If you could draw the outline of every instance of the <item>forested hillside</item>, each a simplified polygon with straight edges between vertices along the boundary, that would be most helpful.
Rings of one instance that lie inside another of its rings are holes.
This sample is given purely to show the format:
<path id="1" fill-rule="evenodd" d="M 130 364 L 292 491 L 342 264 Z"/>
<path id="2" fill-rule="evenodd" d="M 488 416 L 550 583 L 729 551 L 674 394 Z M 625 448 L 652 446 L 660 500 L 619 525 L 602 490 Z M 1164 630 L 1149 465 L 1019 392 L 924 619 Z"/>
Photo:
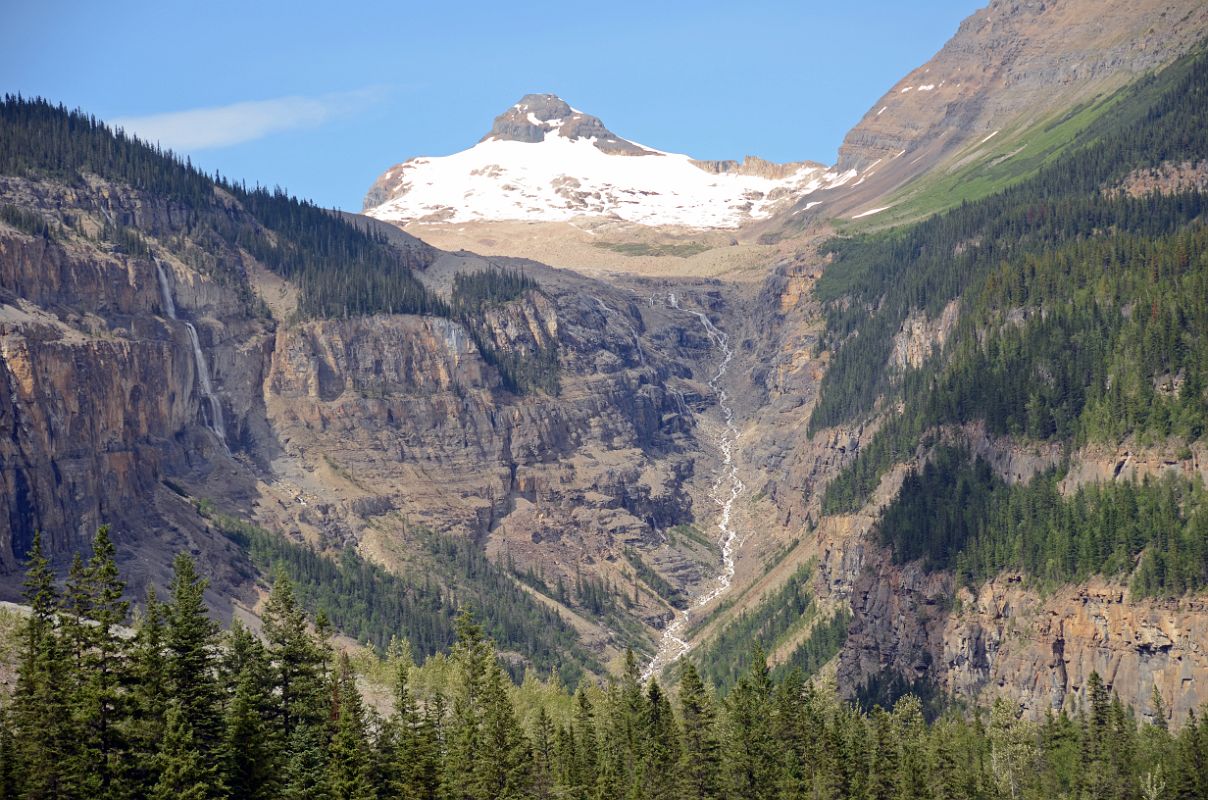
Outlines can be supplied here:
<path id="1" fill-rule="evenodd" d="M 1138 195 L 1121 189 L 1127 174 L 1157 165 L 1208 160 L 1208 57 L 1201 51 L 1124 91 L 1114 110 L 1081 133 L 1078 145 L 1021 184 L 904 229 L 837 239 L 828 246 L 835 259 L 818 284 L 819 295 L 827 302 L 825 346 L 834 356 L 809 425 L 813 431 L 881 416 L 885 423 L 857 457 L 828 487 L 822 504 L 827 513 L 859 509 L 891 465 L 911 460 L 920 444 L 928 448 L 945 428 L 976 423 L 992 435 L 1062 444 L 1067 450 L 1088 443 L 1181 443 L 1185 458 L 1208 424 L 1208 196 L 1191 189 Z M 949 452 L 908 482 L 881 524 L 882 538 L 900 560 L 924 559 L 929 566 L 955 569 L 968 581 L 1011 567 L 1056 583 L 1101 574 L 1128 579 L 1140 563 L 1134 586 L 1142 594 L 1177 594 L 1202 587 L 1206 578 L 1197 487 L 1146 484 L 1058 498 L 1052 477 L 1037 478 L 1030 486 L 1006 488 L 960 453 Z M 893 346 L 912 314 L 935 320 L 954 303 L 960 320 L 920 363 L 893 366 Z"/>
<path id="2" fill-rule="evenodd" d="M 209 234 L 243 248 L 267 266 L 302 287 L 299 312 L 307 316 L 347 316 L 380 312 L 449 314 L 446 305 L 423 289 L 403 255 L 380 238 L 350 224 L 335 214 L 276 189 L 254 188 L 200 172 L 187 161 L 111 128 L 95 118 L 42 100 L 6 95 L 0 110 L 0 174 L 72 183 L 82 182 L 89 173 L 173 200 L 188 217 L 195 236 Z M 247 214 L 231 214 L 221 194 L 233 196 Z"/>
<path id="3" fill-rule="evenodd" d="M 340 632 L 384 654 L 393 638 L 406 637 L 415 653 L 423 657 L 448 652 L 455 639 L 455 619 L 459 602 L 479 609 L 486 634 L 523 658 L 507 663 L 513 680 L 522 678 L 526 665 L 547 678 L 554 671 L 572 687 L 588 672 L 603 673 L 603 667 L 579 644 L 575 631 L 557 612 L 533 600 L 505 569 L 490 562 L 473 542 L 429 531 L 416 532 L 425 569 L 415 569 L 398 576 L 346 549 L 334 557 L 243 521 L 206 510 L 208 518 L 225 534 L 241 545 L 263 575 L 283 575 L 291 581 L 301 606 L 312 616 L 321 614 Z"/>
<path id="4" fill-rule="evenodd" d="M 61 596 L 36 541 L 26 584 L 31 613 L 21 624 L 17 686 L 0 719 L 0 796 L 27 798 L 396 798 L 476 800 L 627 797 L 636 800 L 767 800 L 795 797 L 938 798 L 1201 798 L 1208 792 L 1208 721 L 1191 716 L 1172 734 L 1164 714 L 1142 723 L 1093 675 L 1078 713 L 1049 715 L 1042 724 L 1023 723 L 1002 700 L 987 714 L 950 714 L 928 722 L 916 697 L 906 696 L 890 710 L 859 711 L 840 702 L 828 688 L 804 682 L 798 670 L 775 680 L 757 658 L 722 700 L 686 665 L 671 696 L 655 680 L 643 687 L 631 653 L 623 675 L 605 685 L 582 685 L 573 697 L 557 685 L 511 685 L 482 629 L 466 611 L 459 618 L 453 652 L 417 667 L 403 645 L 377 670 L 392 675 L 394 701 L 380 712 L 365 703 L 350 658 L 333 654 L 324 626 L 310 627 L 287 577 L 278 577 L 265 607 L 263 640 L 238 625 L 221 636 L 203 609 L 204 585 L 188 556 L 179 556 L 168 601 L 147 597 L 131 638 L 118 629 L 129 615 L 107 531 L 100 531 L 87 564 L 78 561 Z"/>
<path id="5" fill-rule="evenodd" d="M 531 354 L 501 353 L 480 334 L 482 305 L 503 303 L 539 288 L 533 280 L 492 269 L 475 276 L 458 276 L 451 305 L 427 289 L 414 272 L 423 265 L 379 234 L 358 226 L 341 215 L 292 196 L 280 188 L 248 187 L 217 175 L 207 176 L 185 160 L 106 125 L 94 117 L 37 99 L 6 95 L 0 107 L 0 174 L 81 185 L 89 174 L 119 182 L 177 204 L 195 240 L 213 236 L 244 251 L 299 288 L 297 314 L 303 318 L 343 318 L 381 313 L 429 314 L 457 319 L 470 330 L 485 359 L 499 370 L 506 388 L 512 391 L 558 390 L 558 352 L 556 346 Z M 105 238 L 133 256 L 151 254 L 133 220 L 115 220 Z M 56 228 L 26 209 L 4 207 L 4 219 L 20 228 L 54 239 Z M 241 275 L 227 275 L 220 278 L 235 283 L 245 280 Z M 239 204 L 232 209 L 227 197 Z"/>

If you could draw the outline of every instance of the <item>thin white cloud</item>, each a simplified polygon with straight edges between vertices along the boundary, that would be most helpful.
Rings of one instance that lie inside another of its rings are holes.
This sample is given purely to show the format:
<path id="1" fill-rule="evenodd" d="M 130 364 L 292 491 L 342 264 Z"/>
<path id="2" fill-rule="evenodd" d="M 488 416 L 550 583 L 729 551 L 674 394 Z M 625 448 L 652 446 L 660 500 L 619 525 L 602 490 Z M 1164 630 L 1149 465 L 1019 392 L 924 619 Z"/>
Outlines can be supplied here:
<path id="1" fill-rule="evenodd" d="M 356 112 L 374 101 L 382 93 L 377 88 L 312 97 L 293 96 L 142 116 L 117 118 L 111 121 L 112 125 L 146 140 L 176 151 L 185 152 L 225 147 L 258 139 L 287 130 L 318 126 L 337 116 Z"/>

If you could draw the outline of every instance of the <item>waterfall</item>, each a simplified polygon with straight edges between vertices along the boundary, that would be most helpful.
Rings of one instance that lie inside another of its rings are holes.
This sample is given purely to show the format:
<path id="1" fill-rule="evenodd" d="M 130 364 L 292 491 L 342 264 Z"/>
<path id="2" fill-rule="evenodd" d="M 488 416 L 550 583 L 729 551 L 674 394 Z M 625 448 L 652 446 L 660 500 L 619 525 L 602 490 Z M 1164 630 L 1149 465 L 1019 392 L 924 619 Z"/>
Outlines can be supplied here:
<path id="1" fill-rule="evenodd" d="M 177 315 L 175 306 L 166 275 L 158 259 L 155 263 L 161 293 L 161 297 L 164 309 L 169 318 L 173 320 L 177 320 Z"/>
<path id="2" fill-rule="evenodd" d="M 591 297 L 599 306 L 605 317 L 618 317 L 627 330 L 634 343 L 640 364 L 645 366 L 646 362 L 645 354 L 639 337 L 636 331 L 626 315 L 609 307 L 604 301 L 597 296 L 593 295 Z"/>
<path id="3" fill-rule="evenodd" d="M 745 488 L 739 477 L 734 455 L 738 434 L 732 407 L 728 404 L 728 394 L 722 386 L 722 381 L 734 356 L 727 335 L 715 326 L 706 314 L 700 311 L 688 310 L 700 321 L 713 347 L 722 357 L 715 374 L 707 382 L 716 394 L 723 421 L 723 430 L 716 438 L 715 444 L 722 455 L 721 470 L 709 493 L 720 509 L 717 525 L 721 555 L 721 571 L 715 578 L 713 588 L 695 598 L 688 610 L 681 611 L 674 620 L 664 628 L 662 640 L 656 653 L 642 673 L 642 680 L 647 681 L 667 666 L 683 657 L 691 650 L 693 644 L 680 636 L 690 622 L 690 612 L 703 607 L 730 590 L 735 573 L 735 550 L 738 544 L 738 531 L 732 526 L 731 516 L 734 503 Z M 669 294 L 667 300 L 671 308 L 680 309 L 676 295 Z"/>
<path id="4" fill-rule="evenodd" d="M 196 328 L 191 322 L 182 321 L 187 331 L 190 340 L 200 392 L 204 408 L 208 409 L 208 416 L 203 414 L 205 424 L 215 435 L 226 449 L 227 447 L 224 418 L 221 403 L 214 392 L 208 366 L 201 348 Z M 160 262 L 155 260 L 163 307 L 165 312 L 171 320 L 178 321 L 176 308 L 167 276 Z"/>

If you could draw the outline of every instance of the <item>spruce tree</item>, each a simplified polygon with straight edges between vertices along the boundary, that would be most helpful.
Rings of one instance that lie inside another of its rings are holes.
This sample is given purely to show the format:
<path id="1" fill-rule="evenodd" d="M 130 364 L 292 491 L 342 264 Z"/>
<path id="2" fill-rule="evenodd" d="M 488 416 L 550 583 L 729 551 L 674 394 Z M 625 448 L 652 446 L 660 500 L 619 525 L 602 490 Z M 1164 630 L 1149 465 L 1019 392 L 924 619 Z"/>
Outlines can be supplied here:
<path id="1" fill-rule="evenodd" d="M 869 713 L 868 724 L 870 729 L 868 745 L 870 749 L 866 793 L 867 800 L 894 800 L 898 773 L 898 744 L 895 740 L 891 715 L 878 706 Z"/>
<path id="2" fill-rule="evenodd" d="M 130 605 L 124 600 L 125 584 L 120 578 L 108 526 L 101 526 L 94 540 L 92 555 L 83 572 L 84 602 L 80 611 L 88 615 L 82 638 L 84 649 L 79 658 L 84 679 L 76 682 L 77 694 L 73 702 L 78 725 L 79 746 L 84 756 L 78 766 L 80 778 L 77 784 L 84 794 L 117 798 L 128 791 L 126 775 L 130 765 L 125 756 L 128 732 L 126 723 L 130 715 L 128 686 L 131 679 L 128 641 L 116 629 L 126 621 Z"/>
<path id="3" fill-rule="evenodd" d="M 554 796 L 557 773 L 556 735 L 552 721 L 543 705 L 538 710 L 531 735 L 533 756 L 532 775 L 533 797 L 537 800 L 550 800 Z"/>
<path id="4" fill-rule="evenodd" d="M 777 791 L 779 773 L 771 726 L 772 716 L 772 686 L 764 652 L 757 645 L 753 650 L 749 670 L 742 675 L 726 700 L 725 746 L 730 755 L 726 763 L 727 789 L 735 795 L 756 800 L 774 797 Z"/>
<path id="5" fill-rule="evenodd" d="M 446 753 L 442 781 L 444 793 L 448 800 L 485 800 L 480 792 L 482 775 L 472 767 L 479 757 L 483 734 L 482 704 L 488 663 L 494 660 L 494 655 L 471 611 L 464 606 L 456 621 L 457 640 L 453 648 L 451 659 L 455 668 L 456 682 L 446 740 Z"/>
<path id="6" fill-rule="evenodd" d="M 580 686 L 575 697 L 575 714 L 572 724 L 572 735 L 573 751 L 567 785 L 576 798 L 589 799 L 594 793 L 597 785 L 599 773 L 599 758 L 595 714 L 593 706 L 584 686 Z"/>
<path id="7" fill-rule="evenodd" d="M 165 732 L 158 755 L 157 779 L 148 796 L 150 800 L 209 800 L 224 796 L 217 769 L 198 744 L 181 704 L 174 699 L 168 708 L 165 721 Z"/>
<path id="8" fill-rule="evenodd" d="M 647 689 L 645 706 L 642 719 L 644 748 L 641 773 L 646 776 L 641 791 L 649 800 L 677 800 L 681 786 L 679 770 L 681 762 L 680 733 L 669 701 L 656 680 L 652 678 Z"/>
<path id="9" fill-rule="evenodd" d="M 518 721 L 506 688 L 508 679 L 491 650 L 481 697 L 481 728 L 479 746 L 472 767 L 475 773 L 474 793 L 483 800 L 518 800 L 529 797 L 532 789 L 532 759 L 529 741 Z"/>
<path id="10" fill-rule="evenodd" d="M 811 780 L 810 771 L 813 761 L 806 729 L 804 694 L 804 678 L 800 668 L 793 668 L 775 687 L 773 703 L 772 734 L 776 743 L 778 766 L 778 794 L 783 797 L 795 797 L 804 794 L 808 789 Z"/>
<path id="11" fill-rule="evenodd" d="M 298 603 L 291 582 L 282 571 L 278 571 L 263 616 L 263 628 L 271 660 L 277 701 L 276 720 L 279 735 L 286 741 L 291 740 L 296 727 L 322 722 L 328 655 L 309 630 L 304 612 Z"/>
<path id="12" fill-rule="evenodd" d="M 1176 741 L 1174 766 L 1171 784 L 1171 800 L 1197 800 L 1208 796 L 1208 723 L 1190 711 Z"/>
<path id="13" fill-rule="evenodd" d="M 327 769 L 327 795 L 334 800 L 372 800 L 377 795 L 371 779 L 371 765 L 364 709 L 347 653 L 342 653 L 333 698 L 336 706 L 331 713 L 336 725 L 328 748 Z"/>
<path id="14" fill-rule="evenodd" d="M 222 752 L 226 785 L 232 797 L 262 800 L 276 797 L 280 789 L 280 755 L 283 743 L 271 725 L 272 706 L 270 696 L 272 685 L 267 656 L 262 644 L 245 628 L 237 622 L 227 638 L 227 668 L 224 673 L 228 685 L 234 684 L 234 691 L 227 704 Z"/>
<path id="15" fill-rule="evenodd" d="M 24 597 L 31 610 L 24 627 L 16 688 L 14 693 L 11 720 L 16 744 L 17 786 L 20 796 L 48 800 L 69 796 L 70 784 L 64 768 L 70 765 L 76 742 L 68 690 L 73 678 L 68 671 L 70 651 L 64 644 L 58 629 L 59 599 L 49 561 L 43 554 L 41 533 L 35 533 L 27 563 Z"/>
<path id="16" fill-rule="evenodd" d="M 158 747 L 163 738 L 169 699 L 169 690 L 166 672 L 167 656 L 165 648 L 166 630 L 166 609 L 158 600 L 154 585 L 148 587 L 144 608 L 132 645 L 130 674 L 132 683 L 128 708 L 130 713 L 128 743 L 129 751 L 127 777 L 132 793 L 137 796 L 148 794 L 158 779 Z"/>
<path id="17" fill-rule="evenodd" d="M 713 800 L 720 796 L 721 780 L 721 746 L 718 736 L 716 714 L 709 694 L 696 669 L 691 662 L 685 660 L 681 677 L 679 701 L 683 733 L 683 748 L 681 756 L 681 797 L 685 800 L 696 798 L 703 800 Z"/>
<path id="18" fill-rule="evenodd" d="M 328 725 L 320 724 L 295 725 L 288 744 L 282 796 L 286 800 L 331 800 L 327 763 Z"/>
<path id="19" fill-rule="evenodd" d="M 209 760 L 219 750 L 223 726 L 220 690 L 217 677 L 217 625 L 209 618 L 204 598 L 207 582 L 197 574 L 194 561 L 187 555 L 179 554 L 174 561 L 174 574 L 171 590 L 172 599 L 167 609 L 166 648 L 165 670 L 169 696 L 187 722 L 191 738 L 201 755 Z"/>

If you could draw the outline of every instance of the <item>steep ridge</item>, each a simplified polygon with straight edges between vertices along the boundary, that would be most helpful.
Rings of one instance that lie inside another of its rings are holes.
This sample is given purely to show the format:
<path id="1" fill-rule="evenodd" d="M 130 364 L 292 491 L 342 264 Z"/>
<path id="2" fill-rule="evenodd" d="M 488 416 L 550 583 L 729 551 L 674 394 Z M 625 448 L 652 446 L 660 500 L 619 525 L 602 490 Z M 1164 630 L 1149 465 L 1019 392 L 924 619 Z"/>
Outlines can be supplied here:
<path id="1" fill-rule="evenodd" d="M 973 192 L 993 190 L 986 174 L 1030 170 L 1096 115 L 1108 111 L 1102 100 L 1142 75 L 1167 65 L 1194 47 L 1208 31 L 1208 9 L 1195 0 L 1049 0 L 1045 1 L 994 0 L 962 22 L 957 32 L 934 57 L 899 80 L 845 136 L 834 171 L 858 170 L 862 181 L 800 201 L 773 224 L 797 229 L 809 219 L 874 216 L 910 200 L 947 176 L 960 174 L 961 183 L 944 183 L 911 219 L 950 206 Z"/>

